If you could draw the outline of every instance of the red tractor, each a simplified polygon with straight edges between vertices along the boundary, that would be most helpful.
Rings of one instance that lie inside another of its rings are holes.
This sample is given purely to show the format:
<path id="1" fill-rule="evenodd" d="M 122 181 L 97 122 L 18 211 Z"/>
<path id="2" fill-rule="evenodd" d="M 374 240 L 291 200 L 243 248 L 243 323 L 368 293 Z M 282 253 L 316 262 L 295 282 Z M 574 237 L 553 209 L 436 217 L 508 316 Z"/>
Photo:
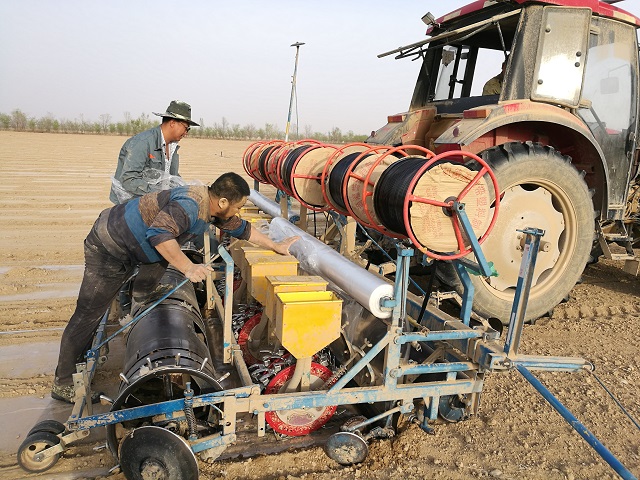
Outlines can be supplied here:
<path id="1" fill-rule="evenodd" d="M 392 145 L 417 144 L 438 152 L 460 149 L 478 154 L 494 168 L 502 195 L 498 223 L 482 247 L 488 260 L 493 261 L 499 276 L 489 278 L 475 277 L 474 310 L 481 315 L 508 321 L 524 242 L 517 229 L 536 227 L 546 231 L 540 248 L 527 313 L 531 320 L 546 314 L 567 297 L 588 263 L 601 255 L 625 261 L 625 270 L 637 274 L 639 263 L 633 252 L 634 235 L 638 228 L 639 196 L 637 137 L 639 100 L 638 43 L 636 32 L 640 19 L 612 5 L 616 1 L 578 0 L 478 0 L 436 20 L 430 13 L 424 16 L 430 38 L 383 54 L 423 60 L 408 112 L 389 116 L 388 123 L 369 138 L 368 143 Z M 443 269 L 440 277 L 455 286 L 455 276 Z M 491 63 L 501 69 L 500 73 L 486 68 Z"/>

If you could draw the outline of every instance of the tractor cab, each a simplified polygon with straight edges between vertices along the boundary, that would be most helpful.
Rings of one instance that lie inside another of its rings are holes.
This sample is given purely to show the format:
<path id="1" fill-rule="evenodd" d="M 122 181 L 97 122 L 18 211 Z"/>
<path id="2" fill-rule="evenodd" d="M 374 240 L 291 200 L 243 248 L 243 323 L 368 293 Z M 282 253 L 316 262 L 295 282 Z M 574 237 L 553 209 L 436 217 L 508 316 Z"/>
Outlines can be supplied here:
<path id="1" fill-rule="evenodd" d="M 639 85 L 637 31 L 640 19 L 609 3 L 596 0 L 508 0 L 500 1 L 476 1 L 437 19 L 429 13 L 421 19 L 428 25 L 428 38 L 379 55 L 415 59 L 422 62 L 408 110 L 388 117 L 386 123 L 366 143 L 400 146 L 416 145 L 438 154 L 448 151 L 466 151 L 486 159 L 496 173 L 501 192 L 501 210 L 495 230 L 483 245 L 486 256 L 498 266 L 498 278 L 474 280 L 477 294 L 476 309 L 483 316 L 501 318 L 508 316 L 507 305 L 513 294 L 522 248 L 517 230 L 533 224 L 546 231 L 545 241 L 549 249 L 541 253 L 540 274 L 532 290 L 530 306 L 538 316 L 546 314 L 568 295 L 588 261 L 594 261 L 600 254 L 625 261 L 625 270 L 637 273 L 640 263 L 633 250 L 640 210 L 636 147 Z M 614 243 L 626 249 L 619 256 L 608 247 Z"/>

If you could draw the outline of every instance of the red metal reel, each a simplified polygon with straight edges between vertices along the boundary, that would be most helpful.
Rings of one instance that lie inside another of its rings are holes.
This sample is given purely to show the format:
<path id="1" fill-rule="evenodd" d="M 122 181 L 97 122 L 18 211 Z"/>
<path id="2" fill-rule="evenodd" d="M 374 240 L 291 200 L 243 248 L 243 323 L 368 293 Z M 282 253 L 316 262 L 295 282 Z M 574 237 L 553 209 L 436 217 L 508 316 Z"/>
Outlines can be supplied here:
<path id="1" fill-rule="evenodd" d="M 327 191 L 328 189 L 327 183 L 331 165 L 342 155 L 347 148 L 357 146 L 367 147 L 367 149 L 372 148 L 370 144 L 359 142 L 346 144 L 336 150 L 329 158 L 324 167 L 320 180 L 322 192 L 324 198 L 329 209 L 336 211 L 344 215 L 348 215 L 348 212 L 344 211 L 335 205 L 331 200 Z"/>
<path id="2" fill-rule="evenodd" d="M 264 184 L 268 183 L 260 171 L 259 164 L 260 157 L 266 148 L 274 145 L 283 143 L 283 140 L 273 140 L 271 141 L 261 142 L 262 144 L 257 148 L 251 151 L 251 153 L 247 162 L 250 176 L 259 182 Z"/>
<path id="3" fill-rule="evenodd" d="M 343 202 L 347 209 L 349 215 L 367 227 L 374 229 L 384 234 L 388 234 L 387 230 L 372 221 L 372 217 L 366 205 L 367 194 L 367 185 L 374 185 L 370 179 L 373 168 L 380 164 L 382 160 L 377 161 L 370 167 L 369 172 L 365 177 L 361 177 L 355 174 L 354 170 L 365 155 L 386 151 L 393 148 L 387 145 L 379 145 L 371 148 L 363 152 L 355 158 L 349 166 L 346 173 L 342 190 Z M 362 199 L 363 205 L 363 209 L 367 217 L 366 220 L 356 215 L 351 207 L 348 194 L 349 181 L 352 177 L 363 182 L 363 194 Z M 402 154 L 406 157 L 406 152 Z"/>
<path id="4" fill-rule="evenodd" d="M 272 159 L 281 148 L 286 145 L 284 141 L 280 140 L 274 140 L 266 147 L 271 147 L 268 152 L 265 153 L 265 156 L 262 170 L 260 167 L 260 162 L 258 158 L 258 167 L 260 175 L 263 179 L 264 183 L 273 185 L 269 177 L 269 173 L 270 163 L 273 163 Z"/>
<path id="5" fill-rule="evenodd" d="M 265 143 L 262 141 L 251 143 L 243 153 L 242 159 L 243 167 L 246 173 L 250 176 L 255 179 L 252 174 L 250 170 L 250 161 L 252 153 L 258 148 Z"/>
<path id="6" fill-rule="evenodd" d="M 269 156 L 267 163 L 266 170 L 266 174 L 268 183 L 280 190 L 282 189 L 278 174 L 278 167 L 281 161 L 282 157 L 287 155 L 290 150 L 292 143 L 288 142 L 281 145 L 277 147 L 273 151 Z"/>
<path id="7" fill-rule="evenodd" d="M 271 183 L 274 186 L 278 189 L 284 191 L 284 185 L 281 176 L 281 169 L 282 163 L 292 149 L 295 148 L 295 143 L 290 142 L 284 144 L 275 152 L 270 166 L 268 172 L 268 176 Z"/>
<path id="8" fill-rule="evenodd" d="M 305 145 L 313 146 L 314 145 L 321 145 L 321 142 L 311 139 L 305 139 L 299 141 L 287 144 L 283 146 L 278 154 L 275 170 L 276 187 L 285 192 L 288 196 L 293 196 L 293 193 L 285 184 L 282 171 L 284 161 L 292 151 L 298 147 Z"/>
<path id="9" fill-rule="evenodd" d="M 396 232 L 392 232 L 383 226 L 377 223 L 373 217 L 373 213 L 369 209 L 366 201 L 368 196 L 373 196 L 374 191 L 368 190 L 368 186 L 373 184 L 371 177 L 378 165 L 384 161 L 389 156 L 399 152 L 404 157 L 410 156 L 407 150 L 417 150 L 425 154 L 426 158 L 430 158 L 435 155 L 432 151 L 421 146 L 415 145 L 404 145 L 392 148 L 391 148 L 378 158 L 374 164 L 369 169 L 364 179 L 363 186 L 363 209 L 371 227 L 384 235 L 403 239 L 407 237 Z"/>
<path id="10" fill-rule="evenodd" d="M 276 411 L 266 412 L 265 417 L 267 423 L 278 433 L 290 436 L 304 436 L 320 428 L 327 423 L 336 411 L 337 406 L 330 406 L 307 409 Z M 284 369 L 274 377 L 265 389 L 264 394 L 277 394 L 293 376 L 295 369 L 295 364 Z M 314 377 L 325 382 L 332 376 L 331 370 L 320 364 L 311 362 L 311 372 L 312 382 L 314 381 Z"/>
<path id="11" fill-rule="evenodd" d="M 261 362 L 259 359 L 255 358 L 249 350 L 248 346 L 248 342 L 251 332 L 260 322 L 262 318 L 262 311 L 247 320 L 239 332 L 237 342 L 243 354 L 243 357 L 247 366 L 254 365 Z"/>
<path id="12" fill-rule="evenodd" d="M 319 175 L 321 176 L 297 174 L 296 169 L 299 163 L 304 156 L 315 149 L 322 148 L 333 148 L 337 150 L 338 147 L 326 144 L 318 144 L 304 151 L 294 162 L 289 181 L 291 185 L 291 192 L 298 202 L 309 210 L 317 212 L 324 212 L 332 208 L 328 205 L 320 207 L 312 205 L 304 201 L 299 195 L 295 187 L 295 178 L 303 178 L 316 180 L 320 183 L 322 178 L 322 174 Z M 326 163 L 322 170 L 326 169 Z"/>
<path id="13" fill-rule="evenodd" d="M 403 206 L 403 219 L 408 236 L 417 248 L 431 258 L 442 260 L 453 260 L 461 258 L 472 252 L 471 247 L 466 248 L 462 236 L 462 228 L 457 219 L 456 215 L 451 216 L 459 252 L 450 254 L 438 254 L 433 252 L 418 241 L 412 231 L 409 213 L 411 202 L 419 202 L 446 208 L 453 208 L 453 201 L 443 202 L 416 196 L 412 194 L 418 181 L 426 170 L 430 168 L 433 164 L 445 158 L 455 162 L 463 164 L 469 158 L 474 160 L 480 164 L 482 168 L 458 195 L 456 200 L 461 203 L 467 194 L 479 181 L 487 173 L 491 180 L 494 192 L 494 211 L 489 225 L 487 229 L 478 240 L 479 245 L 483 243 L 492 230 L 496 222 L 500 203 L 500 192 L 495 175 L 486 162 L 474 153 L 457 150 L 444 152 L 432 158 L 419 169 L 408 187 Z"/>

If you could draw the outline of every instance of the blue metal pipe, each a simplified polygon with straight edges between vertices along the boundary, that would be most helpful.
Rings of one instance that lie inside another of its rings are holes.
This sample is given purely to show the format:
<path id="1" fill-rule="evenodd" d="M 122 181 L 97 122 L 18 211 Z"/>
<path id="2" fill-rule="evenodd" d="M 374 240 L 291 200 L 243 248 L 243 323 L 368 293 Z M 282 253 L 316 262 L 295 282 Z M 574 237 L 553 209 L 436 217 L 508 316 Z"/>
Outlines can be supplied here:
<path id="1" fill-rule="evenodd" d="M 445 340 L 457 340 L 477 338 L 482 337 L 483 333 L 482 331 L 470 330 L 448 330 L 446 331 L 431 331 L 427 334 L 405 334 L 395 339 L 395 343 L 398 344 L 410 343 L 415 341 L 422 342 Z"/>
<path id="2" fill-rule="evenodd" d="M 426 374 L 431 373 L 454 372 L 460 372 L 473 370 L 477 370 L 477 365 L 471 362 L 447 362 L 443 363 L 439 363 L 420 365 L 409 365 L 398 368 L 400 375 Z"/>
<path id="3" fill-rule="evenodd" d="M 559 400 L 525 367 L 516 364 L 516 368 L 523 376 L 551 405 L 588 444 L 616 471 L 616 473 L 626 480 L 637 480 L 635 476 L 627 469 L 622 464 Z"/>

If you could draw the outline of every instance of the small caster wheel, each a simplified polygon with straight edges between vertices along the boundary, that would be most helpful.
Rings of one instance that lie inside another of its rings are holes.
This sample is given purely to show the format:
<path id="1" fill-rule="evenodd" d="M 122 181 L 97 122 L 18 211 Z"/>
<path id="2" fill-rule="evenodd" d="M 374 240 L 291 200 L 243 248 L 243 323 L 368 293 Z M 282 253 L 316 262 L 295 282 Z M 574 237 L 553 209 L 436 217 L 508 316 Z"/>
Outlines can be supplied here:
<path id="1" fill-rule="evenodd" d="M 17 460 L 20 467 L 25 470 L 32 473 L 39 473 L 47 470 L 57 463 L 60 456 L 59 453 L 41 460 L 37 460 L 36 456 L 41 452 L 47 448 L 58 444 L 60 440 L 57 436 L 49 432 L 43 431 L 38 431 L 28 436 L 18 449 Z"/>
<path id="2" fill-rule="evenodd" d="M 65 425 L 55 420 L 45 420 L 40 422 L 39 422 L 28 432 L 27 437 L 37 432 L 48 432 L 57 435 L 63 433 L 66 429 Z"/>

